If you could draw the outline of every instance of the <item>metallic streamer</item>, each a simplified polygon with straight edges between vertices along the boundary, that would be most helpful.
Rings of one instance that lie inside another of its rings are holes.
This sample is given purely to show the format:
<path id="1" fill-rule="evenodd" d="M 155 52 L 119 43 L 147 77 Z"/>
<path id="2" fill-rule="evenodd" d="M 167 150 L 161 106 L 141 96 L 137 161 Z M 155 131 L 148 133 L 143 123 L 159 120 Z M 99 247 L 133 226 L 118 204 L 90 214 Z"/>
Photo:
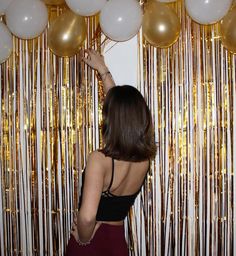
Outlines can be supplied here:
<path id="1" fill-rule="evenodd" d="M 233 126 L 233 136 L 232 140 L 233 146 L 233 161 L 232 163 L 233 169 L 231 173 L 231 175 L 233 175 L 233 215 L 232 217 L 234 221 L 233 222 L 232 228 L 233 240 L 233 254 L 235 254 L 236 252 L 236 234 L 235 236 L 236 230 L 236 188 L 235 183 L 236 185 L 236 159 L 235 161 L 236 150 L 236 110 L 235 112 L 236 106 L 236 86 L 235 72 L 234 72 L 236 67 L 235 66 L 236 61 L 235 54 L 232 58 L 232 86 L 233 102 L 232 106 L 234 111 L 233 114 L 232 121 L 234 125 Z"/>
<path id="2" fill-rule="evenodd" d="M 155 135 L 158 151 L 143 189 L 130 213 L 127 223 L 129 238 L 130 255 L 234 255 L 236 246 L 236 159 L 236 107 L 235 56 L 224 49 L 218 36 L 218 25 L 202 26 L 195 23 L 186 15 L 184 7 L 181 1 L 169 5 L 175 9 L 181 20 L 182 32 L 178 42 L 168 49 L 158 49 L 151 46 L 143 39 L 141 30 L 138 38 L 139 74 L 137 86 L 149 104 L 154 120 Z M 29 41 L 14 39 L 14 52 L 11 58 L 0 67 L 0 238 L 0 255 L 63 255 L 68 241 L 73 215 L 77 210 L 81 182 L 80 175 L 85 165 L 87 153 L 101 145 L 100 127 L 102 94 L 101 85 L 92 70 L 80 63 L 79 56 L 69 58 L 59 58 L 53 55 L 47 47 L 47 32 L 39 38 Z M 97 17 L 87 18 L 88 36 L 85 46 L 100 50 L 106 39 L 102 41 L 97 26 Z M 61 8 L 51 8 L 51 17 L 59 15 Z"/>
<path id="3" fill-rule="evenodd" d="M 0 153 L 1 157 L 0 164 L 0 183 L 1 181 L 0 190 L 0 216 L 2 216 L 0 219 L 0 227 L 3 227 L 4 225 L 4 220 L 3 218 L 4 214 L 4 210 L 3 205 L 4 199 L 3 195 L 4 195 L 3 187 L 4 189 L 2 182 L 3 184 L 3 169 L 2 171 L 3 164 L 3 160 L 2 162 L 3 156 L 2 147 L 2 143 L 1 144 Z M 1 228 L 0 230 L 0 234 L 1 242 L 0 240 L 1 248 L 1 255 L 5 254 L 4 253 L 4 236 L 5 234 L 4 230 L 6 229 Z M 0 120 L 2 120 L 2 89 L 1 89 L 3 86 L 1 80 L 0 82 L 0 107 Z M 0 122 L 0 141 L 2 142 L 3 140 L 2 126 L 2 122 Z M 2 77 L 2 70 L 0 67 L 0 77 Z"/>
<path id="4" fill-rule="evenodd" d="M 0 217 L 0 255 L 64 255 L 67 242 L 69 237 L 72 220 L 78 204 L 80 174 L 85 164 L 86 154 L 100 145 L 99 130 L 100 97 L 99 88 L 95 75 L 90 69 L 86 68 L 86 77 L 84 65 L 80 63 L 78 55 L 72 58 L 58 58 L 51 53 L 47 46 L 47 31 L 37 39 L 26 41 L 14 38 L 14 52 L 10 59 L 0 67 L 0 119 Z M 97 17 L 87 19 L 89 37 L 86 43 L 86 48 L 92 46 L 99 49 L 100 45 L 99 32 L 97 32 Z M 61 8 L 51 8 L 51 17 L 61 14 Z"/>
<path id="5" fill-rule="evenodd" d="M 234 125 L 235 115 L 235 56 L 229 52 L 221 45 L 218 34 L 218 25 L 202 26 L 193 22 L 185 13 L 184 5 L 180 1 L 171 5 L 177 12 L 182 22 L 182 32 L 178 42 L 168 49 L 155 49 L 142 39 L 142 35 L 140 32 L 139 47 L 139 88 L 149 104 L 153 114 L 158 150 L 150 175 L 151 187 L 147 186 L 139 199 L 152 205 L 151 209 L 146 216 L 146 207 L 138 201 L 134 207 L 137 214 L 132 216 L 130 227 L 130 233 L 135 233 L 137 229 L 149 240 L 142 241 L 141 237 L 132 245 L 134 253 L 131 255 L 235 255 L 235 223 L 233 219 L 235 215 L 235 190 L 234 186 L 235 178 L 235 129 Z M 142 228 L 143 216 L 148 228 Z M 148 246 L 146 253 L 141 250 Z M 132 222 L 138 226 L 133 227 Z M 156 251 L 151 251 L 153 247 Z"/>

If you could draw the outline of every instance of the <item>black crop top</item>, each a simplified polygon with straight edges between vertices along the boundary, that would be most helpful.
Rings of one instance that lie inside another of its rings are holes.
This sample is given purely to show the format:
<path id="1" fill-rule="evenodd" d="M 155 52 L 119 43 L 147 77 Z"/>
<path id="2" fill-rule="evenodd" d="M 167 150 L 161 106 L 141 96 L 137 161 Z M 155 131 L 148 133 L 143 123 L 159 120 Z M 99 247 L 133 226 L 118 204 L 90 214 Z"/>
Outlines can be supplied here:
<path id="1" fill-rule="evenodd" d="M 134 194 L 133 195 L 117 196 L 111 193 L 110 189 L 113 183 L 114 175 L 114 159 L 112 159 L 112 175 L 111 180 L 109 186 L 107 190 L 102 192 L 97 212 L 96 219 L 98 221 L 119 221 L 124 220 L 128 213 L 130 208 L 134 203 L 135 200 L 141 189 L 143 184 L 142 184 L 138 191 Z M 80 202 L 81 203 L 82 194 L 83 192 L 84 177 L 84 173 L 83 171 L 82 178 L 82 188 Z M 143 183 L 144 183 L 145 179 L 144 179 Z"/>

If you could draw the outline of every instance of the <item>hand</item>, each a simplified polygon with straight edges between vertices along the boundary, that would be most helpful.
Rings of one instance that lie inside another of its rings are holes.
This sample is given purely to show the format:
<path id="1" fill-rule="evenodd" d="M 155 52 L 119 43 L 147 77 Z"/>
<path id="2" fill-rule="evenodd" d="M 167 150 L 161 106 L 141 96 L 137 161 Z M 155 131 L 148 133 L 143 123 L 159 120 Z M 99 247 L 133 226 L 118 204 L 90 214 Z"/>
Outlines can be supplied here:
<path id="1" fill-rule="evenodd" d="M 93 238 L 100 226 L 101 226 L 102 222 L 98 221 L 97 221 L 91 238 L 92 240 Z"/>
<path id="2" fill-rule="evenodd" d="M 92 68 L 96 70 L 101 74 L 102 74 L 109 70 L 108 69 L 106 66 L 104 59 L 104 56 L 102 55 L 98 52 L 92 49 L 88 50 L 85 50 L 85 52 L 87 55 L 87 57 L 82 57 L 82 60 L 88 65 Z"/>
<path id="3" fill-rule="evenodd" d="M 74 237 L 77 242 L 79 241 L 79 238 L 77 224 L 77 218 L 74 218 L 74 220 L 72 224 L 72 228 L 71 233 Z"/>
<path id="4" fill-rule="evenodd" d="M 71 233 L 74 237 L 76 241 L 76 242 L 80 243 L 78 232 L 77 221 L 77 217 L 75 217 L 73 222 L 72 224 L 72 228 Z M 101 226 L 102 222 L 96 222 L 93 233 L 90 239 L 90 241 L 91 241 L 99 228 Z"/>

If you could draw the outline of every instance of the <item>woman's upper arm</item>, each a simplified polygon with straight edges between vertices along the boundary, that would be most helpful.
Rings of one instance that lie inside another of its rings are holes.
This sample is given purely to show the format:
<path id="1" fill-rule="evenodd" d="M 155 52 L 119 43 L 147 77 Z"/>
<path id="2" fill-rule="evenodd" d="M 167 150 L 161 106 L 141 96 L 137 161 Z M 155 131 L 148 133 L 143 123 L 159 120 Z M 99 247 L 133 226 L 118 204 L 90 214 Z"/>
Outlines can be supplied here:
<path id="1" fill-rule="evenodd" d="M 89 220 L 96 218 L 96 215 L 101 195 L 103 189 L 103 185 L 105 172 L 103 164 L 102 159 L 101 153 L 94 151 L 96 152 L 93 152 L 89 155 L 86 167 L 84 183 L 83 191 L 82 202 L 80 210 L 80 216 L 85 218 Z"/>

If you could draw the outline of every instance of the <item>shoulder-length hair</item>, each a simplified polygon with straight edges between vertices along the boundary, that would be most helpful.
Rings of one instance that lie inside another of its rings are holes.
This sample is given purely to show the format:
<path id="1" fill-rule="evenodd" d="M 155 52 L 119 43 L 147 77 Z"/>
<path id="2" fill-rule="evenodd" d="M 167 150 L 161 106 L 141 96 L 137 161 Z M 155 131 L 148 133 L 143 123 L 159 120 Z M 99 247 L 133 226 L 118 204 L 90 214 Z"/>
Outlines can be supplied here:
<path id="1" fill-rule="evenodd" d="M 103 107 L 103 112 L 102 134 L 104 142 L 104 147 L 101 151 L 107 156 L 120 160 L 136 162 L 154 158 L 156 151 L 156 147 L 154 139 L 154 134 L 151 115 L 150 111 L 141 93 L 135 88 L 128 85 L 116 86 L 109 90 L 106 96 Z"/>

